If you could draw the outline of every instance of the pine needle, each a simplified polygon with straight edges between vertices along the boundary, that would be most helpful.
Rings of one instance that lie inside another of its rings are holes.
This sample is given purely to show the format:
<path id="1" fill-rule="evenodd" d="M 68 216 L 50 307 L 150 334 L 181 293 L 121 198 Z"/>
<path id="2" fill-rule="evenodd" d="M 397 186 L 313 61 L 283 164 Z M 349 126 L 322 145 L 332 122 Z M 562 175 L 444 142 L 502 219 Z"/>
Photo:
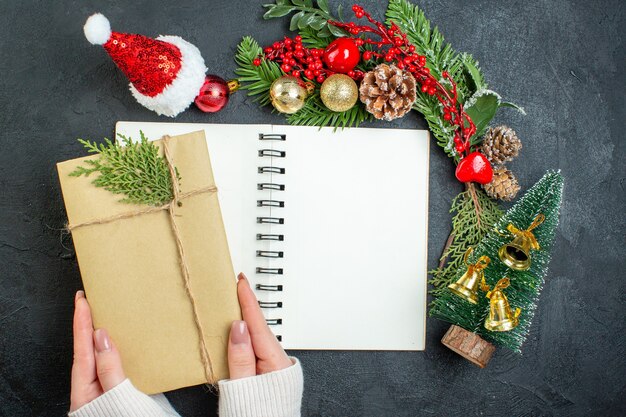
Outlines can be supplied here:
<path id="1" fill-rule="evenodd" d="M 79 166 L 68 175 L 78 177 L 83 175 L 87 177 L 95 173 L 99 174 L 92 182 L 95 186 L 103 188 L 115 194 L 122 194 L 126 196 L 119 202 L 135 204 L 144 204 L 156 206 L 164 205 L 173 199 L 173 190 L 170 172 L 165 158 L 159 154 L 159 148 L 151 142 L 141 133 L 141 142 L 133 142 L 131 138 L 118 134 L 122 143 L 114 143 L 105 137 L 104 143 L 99 144 L 81 139 L 77 139 L 88 151 L 100 155 L 97 159 L 85 161 L 86 166 Z M 176 171 L 179 180 L 178 171 Z"/>
<path id="2" fill-rule="evenodd" d="M 472 190 L 466 190 L 455 197 L 452 202 L 450 213 L 455 213 L 452 220 L 452 229 L 453 239 L 450 245 L 443 253 L 441 259 L 441 268 L 429 271 L 433 277 L 430 282 L 434 285 L 433 295 L 437 297 L 448 291 L 446 286 L 455 281 L 457 271 L 462 265 L 463 256 L 467 248 L 476 246 L 487 233 L 492 230 L 495 223 L 499 220 L 503 213 L 497 204 L 492 200 L 480 189 L 472 185 L 475 199 L 472 195 Z"/>
<path id="3" fill-rule="evenodd" d="M 388 25 L 392 22 L 396 23 L 401 30 L 406 33 L 409 40 L 416 48 L 416 52 L 426 57 L 428 67 L 433 75 L 439 79 L 444 71 L 448 71 L 457 84 L 458 101 L 462 104 L 479 89 L 487 87 L 477 62 L 469 54 L 457 52 L 447 43 L 437 27 L 432 27 L 430 22 L 420 8 L 406 0 L 390 0 L 386 15 Z M 454 128 L 443 120 L 443 111 L 440 102 L 434 97 L 422 92 L 418 89 L 417 98 L 413 106 L 415 110 L 423 114 L 439 146 L 443 148 L 448 156 L 457 159 L 458 157 L 454 149 Z"/>
<path id="4" fill-rule="evenodd" d="M 314 93 L 307 101 L 304 107 L 296 113 L 288 116 L 287 120 L 289 124 L 294 125 L 316 126 L 320 127 L 327 126 L 332 126 L 335 128 L 358 127 L 362 122 L 373 120 L 373 116 L 361 105 L 356 105 L 344 112 L 334 112 L 329 110 L 322 102 L 319 93 Z"/>
<path id="5" fill-rule="evenodd" d="M 256 41 L 251 36 L 245 36 L 237 47 L 237 52 L 235 56 L 235 60 L 239 67 L 234 71 L 239 77 L 240 84 L 242 84 L 241 89 L 248 91 L 248 96 L 256 96 L 255 99 L 262 106 L 270 105 L 270 98 L 269 91 L 272 84 L 276 79 L 284 74 L 277 63 L 265 59 L 261 60 L 261 65 L 257 66 L 253 64 L 254 59 L 262 55 L 262 49 Z"/>

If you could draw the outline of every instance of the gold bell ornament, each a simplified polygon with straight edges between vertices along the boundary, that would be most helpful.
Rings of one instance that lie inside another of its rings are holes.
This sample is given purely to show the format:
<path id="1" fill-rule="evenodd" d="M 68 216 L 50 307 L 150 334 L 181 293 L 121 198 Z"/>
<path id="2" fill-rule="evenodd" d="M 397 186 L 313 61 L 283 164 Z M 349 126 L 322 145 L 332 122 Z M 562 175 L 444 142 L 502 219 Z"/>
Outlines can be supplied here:
<path id="1" fill-rule="evenodd" d="M 502 290 L 508 287 L 510 283 L 509 278 L 505 277 L 498 281 L 491 291 L 483 277 L 481 284 L 481 289 L 487 292 L 486 297 L 490 299 L 490 307 L 489 316 L 486 318 L 484 326 L 487 330 L 500 332 L 509 331 L 516 327 L 519 323 L 519 317 L 521 313 L 521 309 L 517 308 L 512 313 L 508 299 Z"/>
<path id="2" fill-rule="evenodd" d="M 294 76 L 286 75 L 278 78 L 271 84 L 269 92 L 272 105 L 277 110 L 282 113 L 289 114 L 295 113 L 304 107 L 307 97 L 313 90 L 313 85 L 309 83 L 305 83 Z"/>
<path id="3" fill-rule="evenodd" d="M 471 246 L 465 253 L 463 262 L 467 265 L 467 270 L 456 282 L 449 285 L 448 288 L 456 295 L 474 304 L 478 304 L 478 297 L 477 293 L 478 287 L 482 280 L 484 280 L 484 274 L 483 270 L 489 265 L 490 259 L 488 256 L 484 255 L 479 258 L 476 263 L 472 264 L 468 263 L 468 258 L 473 251 Z"/>
<path id="4" fill-rule="evenodd" d="M 527 230 L 520 230 L 512 224 L 507 225 L 507 229 L 514 237 L 513 241 L 500 247 L 498 254 L 502 262 L 510 268 L 514 270 L 523 271 L 529 269 L 531 265 L 531 250 L 539 250 L 540 246 L 532 231 L 534 229 L 544 222 L 545 218 L 544 214 L 538 214 Z"/>

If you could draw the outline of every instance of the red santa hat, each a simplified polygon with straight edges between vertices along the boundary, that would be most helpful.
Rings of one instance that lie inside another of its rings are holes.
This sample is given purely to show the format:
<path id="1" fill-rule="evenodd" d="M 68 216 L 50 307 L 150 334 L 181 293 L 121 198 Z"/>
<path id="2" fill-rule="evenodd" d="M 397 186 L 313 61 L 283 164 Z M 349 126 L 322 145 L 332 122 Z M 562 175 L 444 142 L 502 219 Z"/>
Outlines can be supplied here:
<path id="1" fill-rule="evenodd" d="M 84 27 L 85 36 L 90 43 L 103 46 L 120 69 L 126 75 L 130 82 L 129 86 L 132 93 L 139 103 L 158 114 L 173 117 L 186 109 L 198 94 L 204 82 L 207 69 L 198 48 L 177 36 L 160 36 L 154 39 L 140 35 L 112 32 L 108 19 L 99 12 L 88 18 Z"/>

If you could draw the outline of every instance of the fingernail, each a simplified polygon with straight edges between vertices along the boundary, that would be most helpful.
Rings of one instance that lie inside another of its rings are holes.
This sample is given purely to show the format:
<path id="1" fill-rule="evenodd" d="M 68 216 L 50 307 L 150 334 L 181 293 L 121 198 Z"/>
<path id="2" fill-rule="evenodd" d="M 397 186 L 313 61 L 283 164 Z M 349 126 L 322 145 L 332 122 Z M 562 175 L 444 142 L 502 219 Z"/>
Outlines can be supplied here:
<path id="1" fill-rule="evenodd" d="M 234 321 L 231 326 L 231 330 L 230 334 L 232 343 L 236 345 L 239 344 L 247 344 L 249 339 L 247 333 L 246 325 L 245 321 Z"/>
<path id="2" fill-rule="evenodd" d="M 243 272 L 240 272 L 237 277 L 239 281 L 240 280 L 246 280 L 247 278 Z"/>
<path id="3" fill-rule="evenodd" d="M 85 296 L 85 294 L 83 290 L 80 290 L 76 292 L 75 298 L 75 302 L 79 300 L 78 299 L 86 297 Z"/>
<path id="4" fill-rule="evenodd" d="M 104 329 L 98 329 L 94 331 L 95 346 L 97 351 L 102 352 L 111 351 L 111 345 L 109 337 L 107 331 Z"/>

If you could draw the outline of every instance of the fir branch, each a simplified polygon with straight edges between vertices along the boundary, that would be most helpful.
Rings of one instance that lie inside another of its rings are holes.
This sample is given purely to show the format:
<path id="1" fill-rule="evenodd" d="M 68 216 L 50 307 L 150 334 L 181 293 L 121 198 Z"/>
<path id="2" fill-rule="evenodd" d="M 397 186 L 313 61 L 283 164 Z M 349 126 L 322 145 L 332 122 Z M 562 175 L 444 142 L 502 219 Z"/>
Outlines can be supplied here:
<path id="1" fill-rule="evenodd" d="M 322 102 L 318 92 L 315 92 L 307 101 L 304 107 L 296 113 L 288 116 L 287 120 L 289 124 L 294 125 L 316 126 L 320 127 L 327 126 L 333 126 L 334 128 L 357 127 L 363 122 L 373 120 L 372 116 L 362 105 L 356 105 L 344 112 L 334 112 L 328 109 Z"/>
<path id="2" fill-rule="evenodd" d="M 477 188 L 473 183 L 469 183 L 466 190 L 455 197 L 452 202 L 450 213 L 455 213 L 452 220 L 451 240 L 449 239 L 440 259 L 439 269 L 429 271 L 433 277 L 430 282 L 434 287 L 433 294 L 438 297 L 447 291 L 447 285 L 455 281 L 457 271 L 463 264 L 463 256 L 469 247 L 474 247 L 480 242 L 487 232 L 491 231 L 495 223 L 499 220 L 503 213 L 497 204 L 486 195 L 482 190 Z"/>
<path id="3" fill-rule="evenodd" d="M 416 51 L 420 54 L 426 56 L 428 66 L 439 79 L 443 71 L 449 72 L 457 84 L 460 98 L 465 99 L 479 89 L 488 87 L 477 63 L 470 54 L 465 53 L 461 54 L 455 51 L 450 44 L 446 43 L 443 36 L 436 27 L 432 28 L 431 24 L 421 9 L 407 0 L 390 0 L 386 15 L 388 24 L 395 22 L 407 36 L 411 43 L 416 47 Z M 472 92 L 467 94 L 468 90 Z"/>
<path id="4" fill-rule="evenodd" d="M 447 43 L 437 27 L 432 28 L 430 21 L 426 18 L 424 12 L 407 0 L 390 0 L 386 15 L 388 23 L 394 22 L 406 33 L 409 40 L 415 47 L 419 54 L 426 56 L 427 66 L 435 77 L 440 79 L 444 71 L 448 72 L 457 85 L 458 100 L 469 114 L 468 108 L 471 104 L 466 102 L 478 92 L 486 90 L 488 86 L 477 62 L 470 54 L 457 52 Z M 458 156 L 454 149 L 453 130 L 445 129 L 442 120 L 442 108 L 439 102 L 433 97 L 418 90 L 417 99 L 413 108 L 423 114 L 439 146 L 443 148 L 447 155 L 458 161 Z M 480 118 L 483 123 L 481 127 L 471 139 L 471 145 L 479 145 L 487 124 L 491 121 L 499 107 L 514 107 L 523 113 L 523 109 L 515 104 L 503 102 L 499 99 L 494 107 L 481 110 L 473 109 L 471 116 L 473 121 L 478 124 L 476 119 Z"/>
<path id="5" fill-rule="evenodd" d="M 539 181 L 496 223 L 494 227 L 479 244 L 474 246 L 474 251 L 469 260 L 474 263 L 477 258 L 483 255 L 489 256 L 491 260 L 489 267 L 484 270 L 486 282 L 492 287 L 502 277 L 510 277 L 511 286 L 504 290 L 512 308 L 520 307 L 522 311 L 518 326 L 508 332 L 492 332 L 485 329 L 484 323 L 489 313 L 489 300 L 481 292 L 476 306 L 442 288 L 430 311 L 431 316 L 453 323 L 478 334 L 486 340 L 519 353 L 529 331 L 540 292 L 543 286 L 559 219 L 559 212 L 562 198 L 563 178 L 559 172 L 550 171 Z M 498 254 L 499 248 L 512 240 L 512 236 L 503 235 L 496 231 L 506 230 L 506 226 L 510 223 L 521 229 L 526 229 L 540 212 L 547 218 L 540 226 L 532 231 L 541 246 L 540 250 L 532 252 L 530 269 L 523 271 L 512 270 L 500 261 Z M 465 265 L 460 265 L 450 282 L 459 278 L 466 270 Z"/>
<path id="6" fill-rule="evenodd" d="M 278 64 L 269 60 L 263 59 L 258 67 L 253 64 L 254 59 L 262 55 L 262 49 L 256 41 L 251 36 L 245 36 L 237 47 L 237 52 L 235 58 L 238 67 L 234 72 L 239 76 L 239 80 L 241 84 L 241 89 L 248 90 L 248 96 L 256 96 L 254 101 L 258 101 L 261 106 L 270 104 L 269 90 L 273 82 L 283 74 Z"/>
<path id="7" fill-rule="evenodd" d="M 450 74 L 457 84 L 458 98 L 459 103 L 463 104 L 473 93 L 479 89 L 487 87 L 477 62 L 469 54 L 456 52 L 451 45 L 447 43 L 437 27 L 432 28 L 430 22 L 420 8 L 406 0 L 390 0 L 386 15 L 388 24 L 395 23 L 402 31 L 406 33 L 409 40 L 416 48 L 417 53 L 426 56 L 427 66 L 433 75 L 442 80 L 442 74 L 445 70 Z M 442 119 L 443 113 L 442 106 L 436 98 L 418 90 L 417 99 L 412 107 L 424 116 L 439 146 L 443 148 L 448 156 L 457 159 L 458 155 L 454 149 L 454 129 Z"/>
<path id="8" fill-rule="evenodd" d="M 428 124 L 429 128 L 435 139 L 438 146 L 440 146 L 449 157 L 457 159 L 458 155 L 454 147 L 454 126 L 444 122 L 444 119 L 442 118 L 443 112 L 441 104 L 438 100 L 418 90 L 416 100 L 413 105 L 413 109 L 422 114 Z"/>
<path id="9" fill-rule="evenodd" d="M 170 172 L 165 158 L 160 156 L 158 147 L 147 139 L 141 131 L 141 142 L 133 142 L 131 138 L 118 134 L 122 143 L 114 143 L 105 137 L 104 143 L 99 144 L 81 139 L 77 139 L 88 151 L 99 155 L 97 159 L 85 160 L 86 166 L 78 166 L 69 176 L 89 176 L 94 173 L 100 173 L 92 182 L 95 186 L 101 187 L 115 194 L 122 194 L 126 196 L 120 202 L 135 204 L 144 204 L 158 206 L 165 204 L 173 199 L 173 190 Z M 180 177 L 176 169 L 177 178 L 180 182 Z"/>
<path id="10" fill-rule="evenodd" d="M 433 27 L 421 9 L 407 0 L 390 0 L 386 15 L 388 23 L 395 22 L 406 35 L 419 54 L 426 56 L 428 69 L 439 79 L 446 70 L 456 82 L 459 103 L 464 105 L 477 91 L 486 89 L 487 85 L 478 64 L 470 54 L 457 52 L 447 43 L 437 27 Z M 455 273 L 462 264 L 463 256 L 468 247 L 476 245 L 503 213 L 498 205 L 481 190 L 470 184 L 467 191 L 460 194 L 454 199 L 450 212 L 454 214 L 452 231 L 440 259 L 439 269 L 431 271 L 432 276 L 433 292 L 435 296 L 441 295 L 449 283 L 455 279 Z M 436 98 L 418 90 L 417 98 L 412 108 L 424 116 L 437 143 L 447 155 L 457 161 L 459 157 L 454 144 L 454 127 L 444 122 L 442 106 Z M 471 145 L 478 145 L 482 139 L 478 134 L 471 139 Z"/>

